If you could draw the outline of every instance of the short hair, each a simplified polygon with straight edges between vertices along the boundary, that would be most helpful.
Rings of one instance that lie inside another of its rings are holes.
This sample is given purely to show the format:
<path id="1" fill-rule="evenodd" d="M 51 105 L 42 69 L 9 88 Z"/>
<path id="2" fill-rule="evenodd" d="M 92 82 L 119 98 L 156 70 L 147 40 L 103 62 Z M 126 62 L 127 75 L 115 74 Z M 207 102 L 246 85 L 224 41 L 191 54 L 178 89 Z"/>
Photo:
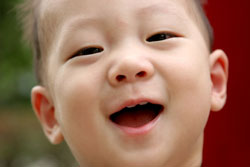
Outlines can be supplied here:
<path id="1" fill-rule="evenodd" d="M 42 0 L 24 0 L 24 3 L 20 4 L 18 7 L 19 15 L 22 25 L 24 33 L 24 38 L 30 45 L 32 49 L 33 53 L 33 65 L 37 82 L 41 85 L 45 84 L 44 81 L 43 73 L 45 72 L 45 66 L 43 61 L 42 56 L 41 42 L 39 38 L 39 29 L 38 25 L 39 19 L 38 21 L 39 15 L 39 8 L 41 1 Z M 211 52 L 212 49 L 213 43 L 213 30 L 205 13 L 203 9 L 203 6 L 206 2 L 206 0 L 193 0 L 196 12 L 194 13 L 198 12 L 198 16 L 197 20 L 201 23 L 202 28 L 204 37 Z M 190 2 L 189 0 L 187 3 Z"/>
<path id="2" fill-rule="evenodd" d="M 212 50 L 212 49 L 214 41 L 214 36 L 213 29 L 210 23 L 208 18 L 205 13 L 203 7 L 206 3 L 207 5 L 207 0 L 194 0 L 195 2 L 194 4 L 199 14 L 198 19 L 198 20 L 202 20 L 199 22 L 201 22 L 201 26 L 203 27 L 205 34 L 204 33 L 206 40 L 207 44 L 211 52 Z"/>

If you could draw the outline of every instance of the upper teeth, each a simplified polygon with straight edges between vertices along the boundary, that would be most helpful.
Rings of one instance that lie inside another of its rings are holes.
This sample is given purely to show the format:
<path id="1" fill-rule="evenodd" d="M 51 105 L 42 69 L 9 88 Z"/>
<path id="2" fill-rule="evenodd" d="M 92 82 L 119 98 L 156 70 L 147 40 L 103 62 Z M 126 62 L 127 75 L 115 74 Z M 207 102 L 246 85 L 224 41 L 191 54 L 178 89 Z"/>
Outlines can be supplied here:
<path id="1" fill-rule="evenodd" d="M 149 102 L 141 102 L 141 103 L 133 105 L 127 106 L 125 107 L 130 108 L 135 107 L 137 105 L 144 105 L 148 103 Z"/>

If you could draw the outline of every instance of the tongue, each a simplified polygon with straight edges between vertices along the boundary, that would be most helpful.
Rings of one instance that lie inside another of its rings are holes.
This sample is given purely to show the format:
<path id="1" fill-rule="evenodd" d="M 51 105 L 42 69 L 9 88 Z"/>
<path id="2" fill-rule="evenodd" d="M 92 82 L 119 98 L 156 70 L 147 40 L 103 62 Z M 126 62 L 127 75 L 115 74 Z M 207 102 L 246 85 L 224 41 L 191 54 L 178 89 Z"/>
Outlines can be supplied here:
<path id="1" fill-rule="evenodd" d="M 142 126 L 148 123 L 154 119 L 157 115 L 157 114 L 152 108 L 148 107 L 140 106 L 135 106 L 137 107 L 130 108 L 126 108 L 117 113 L 112 116 L 112 121 L 122 126 L 133 127 L 135 128 L 138 127 Z"/>

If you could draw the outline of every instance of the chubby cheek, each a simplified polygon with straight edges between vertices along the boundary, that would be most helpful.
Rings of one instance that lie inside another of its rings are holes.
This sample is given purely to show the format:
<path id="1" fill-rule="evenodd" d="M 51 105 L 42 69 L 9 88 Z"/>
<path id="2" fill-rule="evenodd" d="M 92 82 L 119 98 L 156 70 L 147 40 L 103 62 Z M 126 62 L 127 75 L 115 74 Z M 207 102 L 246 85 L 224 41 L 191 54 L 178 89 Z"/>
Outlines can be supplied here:
<path id="1" fill-rule="evenodd" d="M 99 94 L 101 87 L 101 78 L 93 71 L 90 73 L 88 69 L 75 69 L 71 70 L 67 69 L 58 72 L 55 78 L 54 90 L 55 98 L 55 107 L 58 121 L 62 129 L 63 134 L 68 143 L 72 144 L 70 146 L 73 151 L 77 149 L 77 145 L 81 143 L 89 143 L 84 147 L 88 147 L 93 140 L 93 138 L 91 139 L 87 136 L 92 136 L 98 138 L 94 132 L 97 132 L 99 128 L 96 122 L 101 121 L 100 117 L 99 102 L 98 97 L 101 95 Z M 88 151 L 89 149 L 84 148 Z"/>
<path id="2" fill-rule="evenodd" d="M 163 60 L 168 62 L 161 66 L 162 74 L 166 81 L 166 87 L 169 97 L 169 102 L 167 108 L 167 118 L 172 126 L 179 130 L 179 134 L 183 137 L 185 134 L 186 139 L 191 138 L 193 139 L 198 137 L 202 132 L 204 128 L 207 121 L 210 110 L 211 88 L 210 76 L 208 60 L 204 55 L 195 52 L 187 51 L 183 53 L 190 53 L 188 54 L 179 54 L 175 55 L 167 60 Z"/>

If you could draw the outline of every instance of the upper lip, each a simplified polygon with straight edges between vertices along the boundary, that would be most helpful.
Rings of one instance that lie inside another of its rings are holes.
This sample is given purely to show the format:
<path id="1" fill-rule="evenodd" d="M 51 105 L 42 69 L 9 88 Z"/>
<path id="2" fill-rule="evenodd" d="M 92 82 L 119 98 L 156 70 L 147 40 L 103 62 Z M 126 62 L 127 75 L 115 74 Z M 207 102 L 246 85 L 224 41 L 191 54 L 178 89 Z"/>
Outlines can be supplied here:
<path id="1" fill-rule="evenodd" d="M 115 113 L 120 111 L 126 107 L 130 107 L 135 106 L 141 104 L 141 105 L 145 103 L 145 104 L 148 103 L 156 104 L 161 105 L 164 107 L 163 102 L 162 104 L 159 100 L 155 100 L 148 98 L 135 98 L 137 99 L 132 99 L 126 100 L 121 103 L 119 103 L 121 104 L 117 106 L 116 105 L 115 110 L 114 110 L 109 114 L 111 115 Z"/>

